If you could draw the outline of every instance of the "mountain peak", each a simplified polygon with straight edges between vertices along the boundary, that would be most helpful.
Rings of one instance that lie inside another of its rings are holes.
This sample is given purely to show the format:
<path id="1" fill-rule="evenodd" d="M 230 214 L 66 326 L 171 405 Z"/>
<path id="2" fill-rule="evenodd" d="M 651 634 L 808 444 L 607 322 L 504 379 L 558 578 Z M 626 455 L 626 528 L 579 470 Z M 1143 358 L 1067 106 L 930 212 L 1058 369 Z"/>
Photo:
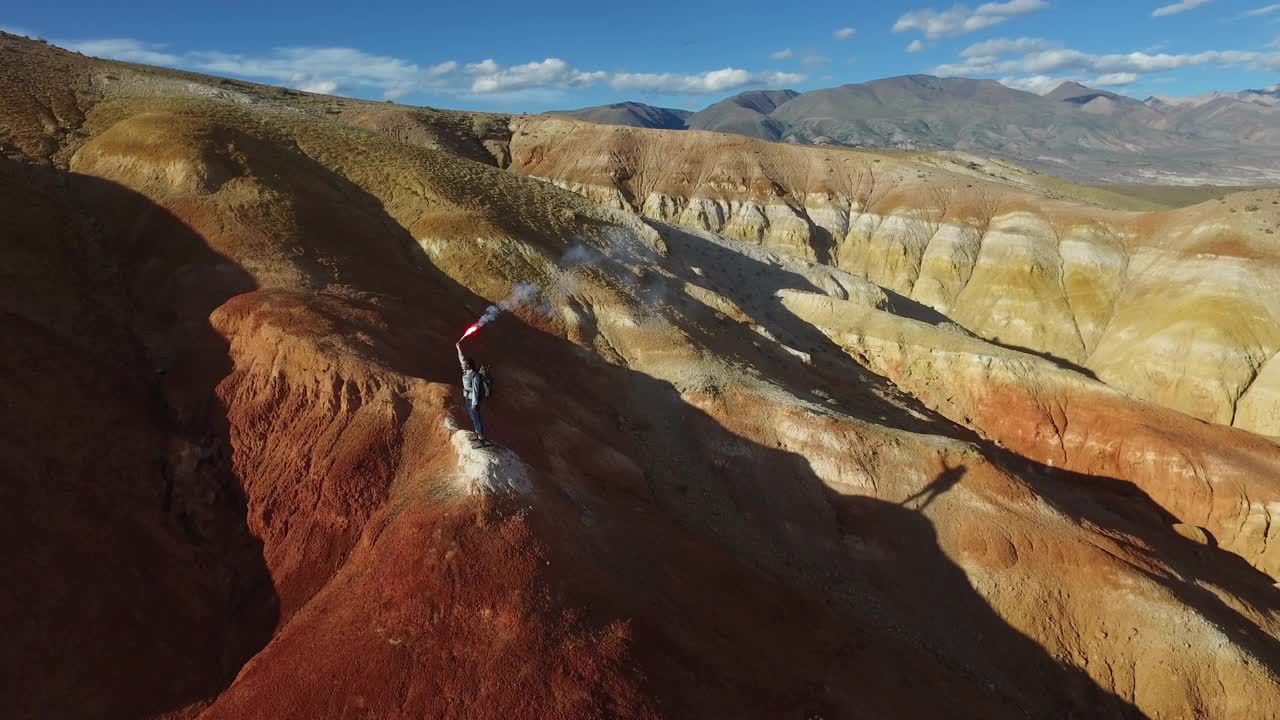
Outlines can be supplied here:
<path id="1" fill-rule="evenodd" d="M 1094 90 L 1076 81 L 1064 81 L 1058 85 L 1045 96 L 1061 96 L 1090 93 L 1095 92 Z"/>
<path id="2" fill-rule="evenodd" d="M 617 103 L 574 110 L 554 111 L 547 114 L 561 115 L 596 123 L 657 129 L 686 129 L 686 119 L 693 114 L 687 110 L 659 107 L 633 101 L 625 101 Z"/>
<path id="3" fill-rule="evenodd" d="M 786 89 L 781 90 L 759 90 L 747 91 L 727 98 L 721 102 L 731 103 L 760 113 L 767 114 L 786 102 L 800 95 L 797 91 Z"/>

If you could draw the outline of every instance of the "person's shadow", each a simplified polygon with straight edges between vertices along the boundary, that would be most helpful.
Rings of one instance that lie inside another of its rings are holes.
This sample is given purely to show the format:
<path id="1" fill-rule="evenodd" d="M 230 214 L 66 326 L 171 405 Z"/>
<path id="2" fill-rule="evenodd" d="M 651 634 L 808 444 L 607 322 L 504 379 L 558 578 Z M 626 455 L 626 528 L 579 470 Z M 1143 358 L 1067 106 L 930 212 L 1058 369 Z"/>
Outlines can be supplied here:
<path id="1" fill-rule="evenodd" d="M 967 473 L 967 468 L 963 465 L 952 467 L 947 466 L 944 459 L 943 464 L 943 470 L 927 485 L 901 502 L 902 507 L 910 507 L 916 500 L 921 500 L 920 504 L 912 509 L 922 511 L 926 508 L 938 497 L 953 488 Z"/>

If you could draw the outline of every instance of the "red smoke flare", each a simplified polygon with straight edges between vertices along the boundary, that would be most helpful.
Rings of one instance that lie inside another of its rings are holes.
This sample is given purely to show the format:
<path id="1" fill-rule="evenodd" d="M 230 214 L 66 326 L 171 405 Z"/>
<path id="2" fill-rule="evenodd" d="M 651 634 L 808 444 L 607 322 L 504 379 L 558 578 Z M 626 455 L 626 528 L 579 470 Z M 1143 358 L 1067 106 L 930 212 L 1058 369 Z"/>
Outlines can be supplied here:
<path id="1" fill-rule="evenodd" d="M 478 331 L 479 327 L 478 325 L 472 325 L 463 333 L 462 340 Z"/>

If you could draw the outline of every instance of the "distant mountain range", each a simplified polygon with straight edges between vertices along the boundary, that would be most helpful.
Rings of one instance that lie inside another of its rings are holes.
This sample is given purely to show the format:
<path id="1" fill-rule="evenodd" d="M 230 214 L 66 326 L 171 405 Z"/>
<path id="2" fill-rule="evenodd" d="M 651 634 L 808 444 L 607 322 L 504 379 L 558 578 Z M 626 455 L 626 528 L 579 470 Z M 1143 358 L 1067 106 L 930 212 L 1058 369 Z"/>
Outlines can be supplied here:
<path id="1" fill-rule="evenodd" d="M 791 90 L 743 92 L 696 112 L 655 107 L 634 102 L 555 113 L 593 122 L 649 128 L 711 130 L 786 142 L 932 151 L 956 150 L 1003 158 L 1038 171 L 1083 181 L 1185 184 L 1280 184 L 1280 85 L 1238 92 L 1216 92 L 1189 98 L 1153 96 L 1144 101 L 1067 81 L 1045 96 L 1011 88 L 995 81 L 911 75 L 800 93 Z"/>

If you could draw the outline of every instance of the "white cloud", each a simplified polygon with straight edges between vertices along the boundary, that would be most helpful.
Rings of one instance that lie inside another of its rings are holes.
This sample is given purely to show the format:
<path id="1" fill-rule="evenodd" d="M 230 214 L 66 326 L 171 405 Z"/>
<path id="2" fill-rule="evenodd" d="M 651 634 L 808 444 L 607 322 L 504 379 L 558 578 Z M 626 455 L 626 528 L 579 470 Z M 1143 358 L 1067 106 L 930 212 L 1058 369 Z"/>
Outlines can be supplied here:
<path id="1" fill-rule="evenodd" d="M 1102 75 L 1085 84 L 1096 87 L 1103 87 L 1122 86 L 1129 85 L 1139 80 L 1140 76 L 1134 73 L 1111 73 Z"/>
<path id="2" fill-rule="evenodd" d="M 146 43 L 137 40 L 120 38 L 82 41 L 55 41 L 56 45 L 90 56 L 130 62 L 158 65 L 174 65 L 180 61 L 180 57 L 163 51 L 166 45 Z"/>
<path id="3" fill-rule="evenodd" d="M 968 47 L 960 53 L 963 58 L 986 58 L 1017 53 L 1028 53 L 1043 50 L 1053 46 L 1048 41 L 1038 38 L 1020 38 L 1016 39 L 995 39 L 977 43 Z"/>
<path id="4" fill-rule="evenodd" d="M 1262 52 L 1231 50 L 1178 54 L 1140 52 L 1098 55 L 1067 48 L 1046 48 L 1041 41 L 1024 38 L 1017 40 L 995 40 L 977 44 L 963 51 L 961 63 L 939 65 L 932 72 L 939 75 L 972 77 L 1003 76 L 1001 82 L 1012 87 L 1040 92 L 1065 80 L 1074 80 L 1095 87 L 1124 86 L 1144 80 L 1147 75 L 1167 72 L 1192 67 L 1244 67 L 1275 72 L 1280 71 L 1280 52 Z M 1079 80 L 1089 75 L 1095 76 L 1090 80 Z"/>
<path id="5" fill-rule="evenodd" d="M 1214 0 L 1180 0 L 1180 2 L 1158 8 L 1152 12 L 1152 17 L 1162 17 L 1182 13 L 1207 4 Z"/>
<path id="6" fill-rule="evenodd" d="M 608 74 L 604 72 L 584 72 L 573 67 L 560 58 L 548 58 L 542 61 L 509 67 L 502 67 L 490 59 L 474 65 L 467 65 L 468 71 L 476 75 L 471 85 L 472 92 L 482 94 L 511 92 L 539 88 L 567 89 L 588 87 L 607 78 Z"/>
<path id="7" fill-rule="evenodd" d="M 475 76 L 470 89 L 475 94 L 509 93 L 539 89 L 566 89 L 581 88 L 606 82 L 616 91 L 698 95 L 719 93 L 749 86 L 780 87 L 805 81 L 805 76 L 791 73 L 753 73 L 744 69 L 729 68 L 701 73 L 611 73 L 600 71 L 582 71 L 557 58 L 549 58 L 544 61 L 511 67 L 503 67 L 490 59 L 466 66 L 467 72 Z"/>
<path id="8" fill-rule="evenodd" d="M 1128 85 L 1133 83 L 1140 79 L 1138 75 L 1129 73 L 1116 73 L 1103 75 L 1092 79 L 1086 79 L 1076 76 L 1050 76 L 1044 75 L 1022 76 L 1012 76 L 1002 78 L 998 81 L 1007 86 L 1032 92 L 1043 95 L 1050 93 L 1064 83 L 1073 82 L 1092 88 L 1117 87 Z"/>
<path id="9" fill-rule="evenodd" d="M 350 48 L 304 48 L 278 48 L 265 55 L 256 56 L 203 51 L 190 53 L 182 59 L 182 64 L 207 72 L 228 74 L 271 81 L 308 91 L 330 93 L 363 89 L 379 91 L 385 99 L 395 99 L 411 92 L 445 85 L 442 77 L 456 69 L 457 63 L 449 62 L 426 68 L 394 57 L 374 55 Z"/>
<path id="10" fill-rule="evenodd" d="M 455 61 L 448 61 L 428 67 L 425 72 L 429 78 L 438 78 L 453 72 L 460 65 Z"/>
<path id="11" fill-rule="evenodd" d="M 470 63 L 466 65 L 467 72 L 473 74 L 491 74 L 499 72 L 503 68 L 497 62 L 491 59 L 486 59 L 478 63 Z"/>
<path id="12" fill-rule="evenodd" d="M 1050 7 L 1049 3 L 1044 0 L 1009 0 L 1005 2 L 988 2 L 973 9 L 964 5 L 956 5 L 945 12 L 928 9 L 906 13 L 897 19 L 893 27 L 894 32 L 919 31 L 929 39 L 958 36 L 998 25 L 1012 18 Z"/>
<path id="13" fill-rule="evenodd" d="M 713 94 L 750 86 L 778 88 L 802 82 L 806 79 L 804 75 L 789 73 L 754 73 L 733 67 L 699 74 L 687 74 L 665 73 L 660 74 L 640 73 L 618 73 L 613 75 L 610 84 L 616 90 L 626 92 L 645 92 L 679 94 Z"/>
<path id="14" fill-rule="evenodd" d="M 746 87 L 780 88 L 806 81 L 806 75 L 780 72 L 752 72 L 731 67 L 702 73 L 636 73 L 581 70 L 556 57 L 507 67 L 490 58 L 464 65 L 452 60 L 425 67 L 399 58 L 371 54 L 349 47 L 286 47 L 259 54 L 239 54 L 214 51 L 168 52 L 166 46 L 129 39 L 101 39 L 55 43 L 89 55 L 149 64 L 171 66 L 279 84 L 306 91 L 327 94 L 372 91 L 387 99 L 396 99 L 410 93 L 431 90 L 487 97 L 546 97 L 567 90 L 609 83 L 615 90 L 693 95 L 713 94 Z M 817 67 L 830 62 L 826 57 L 809 52 L 801 62 Z M 774 58 L 791 57 L 795 54 L 789 49 L 772 54 Z"/>
<path id="15" fill-rule="evenodd" d="M 807 78 L 803 75 L 777 72 L 755 73 L 741 69 L 729 68 L 701 73 L 612 73 L 600 71 L 588 72 L 576 69 L 559 59 L 550 58 L 541 62 L 506 68 L 490 59 L 466 66 L 466 71 L 475 76 L 470 89 L 475 94 L 509 93 L 532 90 L 580 88 L 606 82 L 616 91 L 696 95 L 713 94 L 750 86 L 775 88 L 802 82 Z"/>
<path id="16" fill-rule="evenodd" d="M 1273 4 L 1265 6 L 1243 12 L 1239 17 L 1253 17 L 1267 15 L 1280 10 L 1280 4 Z"/>
<path id="17" fill-rule="evenodd" d="M 845 40 L 854 36 L 857 32 L 855 28 L 849 27 L 845 27 L 835 31 L 833 35 L 836 39 Z"/>
<path id="18" fill-rule="evenodd" d="M 927 46 L 924 42 L 919 39 L 915 39 L 906 47 L 906 52 L 911 53 L 917 53 L 925 50 Z"/>
<path id="19" fill-rule="evenodd" d="M 773 53 L 768 56 L 774 60 L 784 60 L 793 57 L 793 51 L 789 48 L 787 48 Z"/>
<path id="20" fill-rule="evenodd" d="M 1211 66 L 1222 67 L 1245 66 L 1257 69 L 1280 70 L 1280 54 L 1245 51 L 1210 51 L 1192 54 L 1151 54 L 1140 52 L 1121 54 L 1095 55 L 1071 49 L 1055 49 L 1029 53 L 1017 58 L 1002 60 L 994 56 L 967 58 L 963 63 L 943 65 L 934 69 L 936 74 L 949 76 L 1012 73 L 1045 74 L 1070 70 L 1103 73 L 1133 73 L 1142 74 L 1167 71 L 1196 66 Z"/>
<path id="21" fill-rule="evenodd" d="M 827 56 L 815 53 L 806 53 L 800 62 L 807 67 L 823 67 L 830 64 L 831 60 Z"/>
<path id="22" fill-rule="evenodd" d="M 1054 77 L 1043 75 L 1034 75 L 1022 77 L 1013 76 L 1001 78 L 998 82 L 1009 87 L 1042 95 L 1051 92 L 1064 82 L 1071 82 L 1074 78 L 1060 77 Z"/>

